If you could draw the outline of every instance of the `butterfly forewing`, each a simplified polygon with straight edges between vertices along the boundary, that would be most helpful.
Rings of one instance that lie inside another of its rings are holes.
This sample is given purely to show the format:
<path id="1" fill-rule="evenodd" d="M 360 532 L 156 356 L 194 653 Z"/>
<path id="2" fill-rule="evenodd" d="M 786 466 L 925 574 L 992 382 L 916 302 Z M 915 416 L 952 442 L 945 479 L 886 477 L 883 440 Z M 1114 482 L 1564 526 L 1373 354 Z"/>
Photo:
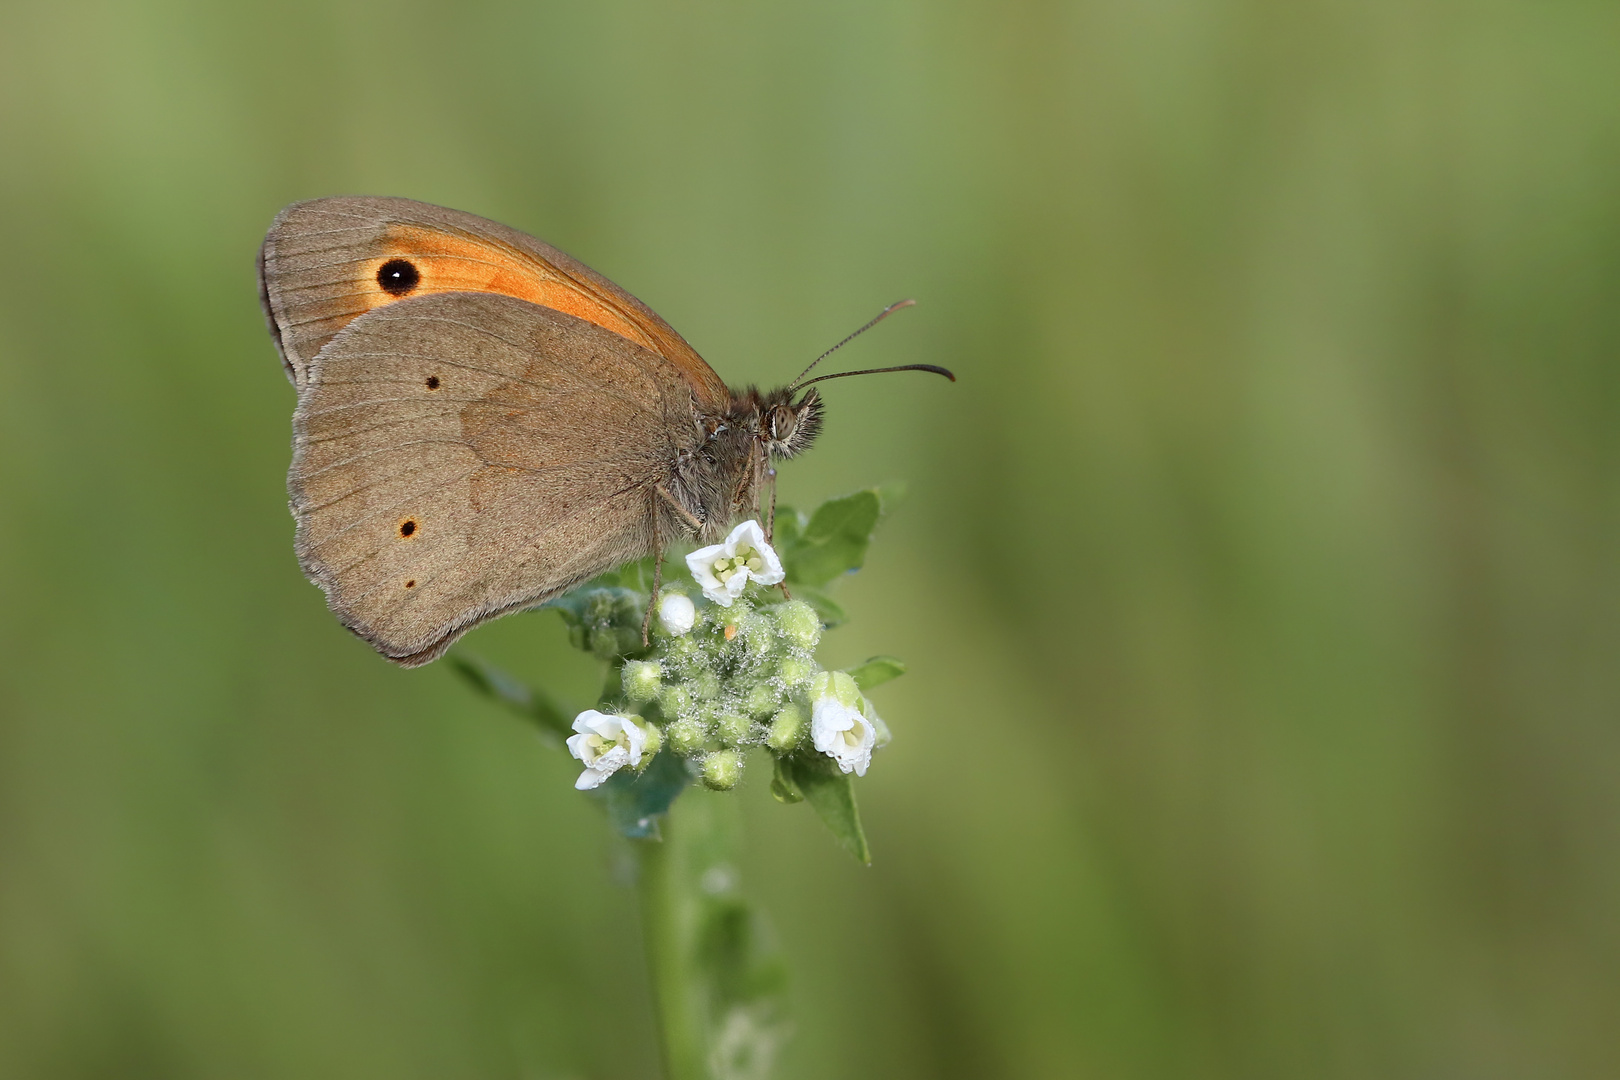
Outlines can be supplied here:
<path id="1" fill-rule="evenodd" d="M 406 664 L 429 661 L 470 626 L 507 611 L 542 601 L 602 571 L 651 551 L 655 490 L 677 454 L 698 444 L 692 397 L 674 363 L 608 328 L 522 299 L 477 293 L 441 293 L 399 300 L 355 317 L 306 365 L 294 425 L 294 458 L 289 480 L 300 561 L 344 623 L 387 655 Z"/>
<path id="2" fill-rule="evenodd" d="M 665 357 L 702 406 L 714 411 L 729 399 L 724 382 L 670 326 L 632 295 L 562 252 L 526 234 L 475 215 L 401 198 L 335 197 L 294 204 L 281 212 L 269 231 L 260 255 L 261 297 L 287 371 L 294 384 L 301 387 L 312 359 L 337 333 L 360 315 L 403 301 L 441 293 L 467 291 L 507 295 L 580 318 Z"/>

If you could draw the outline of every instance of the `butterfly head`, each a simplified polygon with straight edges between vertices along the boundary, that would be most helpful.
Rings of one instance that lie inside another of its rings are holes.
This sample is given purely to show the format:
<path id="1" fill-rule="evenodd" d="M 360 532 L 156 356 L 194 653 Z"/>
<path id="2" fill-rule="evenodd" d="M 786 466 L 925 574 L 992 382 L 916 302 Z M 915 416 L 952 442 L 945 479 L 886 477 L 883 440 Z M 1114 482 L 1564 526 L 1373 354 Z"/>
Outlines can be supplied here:
<path id="1" fill-rule="evenodd" d="M 794 457 L 808 449 L 821 430 L 824 405 L 818 392 L 813 388 L 806 391 L 796 402 L 792 400 L 793 388 L 785 388 L 768 397 L 760 418 L 760 437 L 771 457 L 785 459 Z"/>

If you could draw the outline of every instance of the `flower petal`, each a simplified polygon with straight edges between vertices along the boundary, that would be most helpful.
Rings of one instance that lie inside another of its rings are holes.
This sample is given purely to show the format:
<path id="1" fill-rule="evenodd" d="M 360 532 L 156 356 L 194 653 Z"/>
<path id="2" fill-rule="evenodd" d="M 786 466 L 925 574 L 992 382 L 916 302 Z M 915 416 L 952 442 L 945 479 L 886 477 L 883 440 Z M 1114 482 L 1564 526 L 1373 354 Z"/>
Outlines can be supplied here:
<path id="1" fill-rule="evenodd" d="M 713 570 L 713 562 L 722 556 L 730 557 L 725 544 L 718 544 L 699 549 L 687 555 L 685 560 L 692 576 L 707 598 L 724 606 L 729 606 L 732 597 L 724 591 L 725 587 L 719 580 Z"/>
<path id="2" fill-rule="evenodd" d="M 578 714 L 572 726 L 574 731 L 582 733 L 594 733 L 606 736 L 608 732 L 602 729 L 601 722 L 613 718 L 595 709 L 588 709 Z"/>
<path id="3" fill-rule="evenodd" d="M 748 577 L 765 585 L 776 584 L 784 579 L 785 573 L 779 557 L 767 540 L 762 527 L 756 519 L 751 519 L 738 525 L 728 536 L 724 546 L 728 556 L 735 555 L 741 546 L 751 547 L 758 553 L 765 567 L 759 571 L 747 570 Z"/>
<path id="4" fill-rule="evenodd" d="M 588 790 L 597 787 L 606 781 L 612 775 L 611 771 L 607 772 L 589 768 L 582 771 L 575 784 L 576 790 Z"/>

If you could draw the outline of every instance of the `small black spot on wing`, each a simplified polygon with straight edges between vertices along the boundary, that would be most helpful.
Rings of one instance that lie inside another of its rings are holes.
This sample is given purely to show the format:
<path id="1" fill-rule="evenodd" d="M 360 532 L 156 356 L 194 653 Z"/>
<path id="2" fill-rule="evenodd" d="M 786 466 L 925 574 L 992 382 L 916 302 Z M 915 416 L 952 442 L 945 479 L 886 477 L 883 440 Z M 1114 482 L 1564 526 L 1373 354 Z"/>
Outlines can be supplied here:
<path id="1" fill-rule="evenodd" d="M 387 261 L 378 269 L 377 276 L 378 285 L 386 292 L 395 297 L 407 295 L 416 288 L 420 281 L 420 273 L 413 263 L 405 259 L 395 258 Z"/>
<path id="2" fill-rule="evenodd" d="M 431 375 L 426 378 L 425 384 L 428 390 L 437 390 L 441 386 L 439 377 L 435 375 Z"/>
<path id="3" fill-rule="evenodd" d="M 401 521 L 398 528 L 399 535 L 403 538 L 410 538 L 417 532 L 418 524 L 413 518 L 406 518 Z"/>

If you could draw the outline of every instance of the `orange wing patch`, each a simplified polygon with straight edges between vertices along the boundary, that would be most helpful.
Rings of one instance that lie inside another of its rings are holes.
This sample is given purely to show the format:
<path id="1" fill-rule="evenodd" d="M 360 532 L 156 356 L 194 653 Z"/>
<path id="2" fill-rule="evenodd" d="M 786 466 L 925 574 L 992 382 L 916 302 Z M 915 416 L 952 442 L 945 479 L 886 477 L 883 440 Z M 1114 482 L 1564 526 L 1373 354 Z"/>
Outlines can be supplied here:
<path id="1" fill-rule="evenodd" d="M 730 391 L 717 374 L 666 322 L 624 290 L 574 259 L 525 234 L 474 215 L 404 199 L 336 197 L 295 204 L 283 210 L 270 230 L 260 256 L 261 296 L 290 380 L 302 388 L 310 362 L 343 328 L 359 316 L 399 299 L 458 291 L 506 295 L 582 319 L 660 355 L 675 367 L 701 407 L 716 412 L 730 400 Z"/>
<path id="2" fill-rule="evenodd" d="M 475 292 L 496 293 L 525 300 L 586 320 L 655 352 L 660 351 L 658 343 L 635 324 L 627 314 L 607 300 L 557 270 L 539 264 L 526 255 L 490 243 L 417 226 L 398 224 L 389 227 L 381 243 L 382 253 L 360 264 L 355 298 L 366 307 L 349 318 L 400 299 L 446 292 Z M 395 287 L 386 289 L 382 271 L 398 259 L 411 266 Z M 416 280 L 402 289 L 412 272 Z"/>

